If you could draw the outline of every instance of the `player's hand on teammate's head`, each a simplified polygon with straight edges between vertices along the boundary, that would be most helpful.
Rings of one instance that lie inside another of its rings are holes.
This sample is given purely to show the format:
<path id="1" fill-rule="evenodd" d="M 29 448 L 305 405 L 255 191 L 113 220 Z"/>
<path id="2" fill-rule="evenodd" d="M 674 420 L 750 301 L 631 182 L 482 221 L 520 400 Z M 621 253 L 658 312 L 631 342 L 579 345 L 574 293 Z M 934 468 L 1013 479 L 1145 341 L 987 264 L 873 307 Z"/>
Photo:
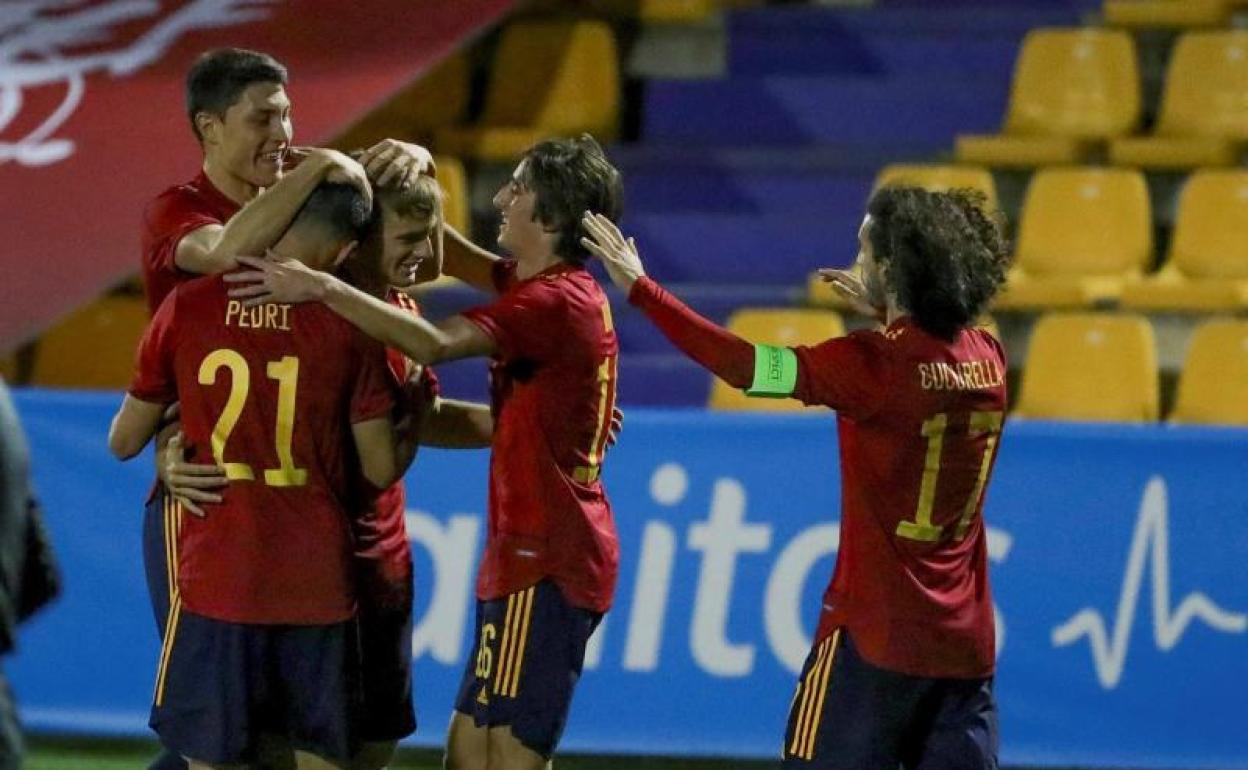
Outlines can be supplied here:
<path id="1" fill-rule="evenodd" d="M 280 257 L 270 250 L 264 259 L 240 255 L 236 260 L 240 266 L 254 268 L 225 274 L 222 279 L 232 285 L 228 293 L 231 299 L 242 300 L 245 307 L 253 307 L 268 303 L 297 303 L 320 300 L 323 294 L 323 281 L 327 276 L 297 261 Z"/>
<path id="2" fill-rule="evenodd" d="M 589 237 L 581 237 L 581 244 L 592 254 L 600 259 L 606 268 L 611 280 L 622 290 L 626 292 L 630 291 L 634 282 L 645 273 L 634 238 L 625 238 L 615 223 L 604 215 L 586 211 L 582 220 L 582 225 Z"/>
<path id="3" fill-rule="evenodd" d="M 831 284 L 834 291 L 846 300 L 853 311 L 862 315 L 882 322 L 886 317 L 886 309 L 873 306 L 868 300 L 865 286 L 860 276 L 851 270 L 827 268 L 818 268 L 817 273 L 824 282 Z"/>
<path id="4" fill-rule="evenodd" d="M 186 461 L 185 435 L 179 430 L 170 440 L 165 453 L 165 459 L 160 469 L 160 476 L 165 485 L 169 495 L 191 513 L 202 518 L 206 515 L 201 505 L 209 503 L 221 503 L 222 497 L 218 491 L 228 483 L 224 469 L 215 464 L 199 464 Z"/>
<path id="5" fill-rule="evenodd" d="M 411 185 L 420 174 L 436 176 L 436 167 L 431 153 L 423 146 L 387 138 L 369 148 L 359 155 L 358 160 L 365 168 L 370 179 L 380 187 L 392 184 L 401 187 Z"/>
<path id="6" fill-rule="evenodd" d="M 325 178 L 326 182 L 350 184 L 360 191 L 371 207 L 373 195 L 372 188 L 367 172 L 361 163 L 343 153 L 333 150 L 317 150 L 326 154 L 329 165 Z"/>

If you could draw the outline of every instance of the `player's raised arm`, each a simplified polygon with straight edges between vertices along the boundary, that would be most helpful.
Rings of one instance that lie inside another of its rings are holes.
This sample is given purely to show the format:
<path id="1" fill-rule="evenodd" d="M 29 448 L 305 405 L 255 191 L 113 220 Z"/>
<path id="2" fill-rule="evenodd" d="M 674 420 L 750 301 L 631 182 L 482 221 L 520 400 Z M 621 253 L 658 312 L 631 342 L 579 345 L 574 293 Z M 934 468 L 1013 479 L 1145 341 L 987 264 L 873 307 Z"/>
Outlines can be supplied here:
<path id="1" fill-rule="evenodd" d="M 443 272 L 483 291 L 498 292 L 494 279 L 494 270 L 497 263 L 501 261 L 500 257 L 476 245 L 454 228 L 448 225 L 445 229 L 444 261 Z"/>
<path id="2" fill-rule="evenodd" d="M 292 303 L 319 301 L 384 345 L 397 349 L 418 363 L 427 364 L 473 356 L 487 356 L 495 351 L 495 341 L 477 326 L 461 316 L 454 316 L 436 325 L 354 288 L 332 275 L 314 270 L 296 261 L 239 257 L 238 262 L 256 269 L 224 276 L 226 281 L 236 285 L 229 291 L 232 298 L 245 300 L 244 305 L 254 306 L 271 302 Z"/>
<path id="3" fill-rule="evenodd" d="M 691 358 L 733 387 L 757 389 L 756 357 L 773 355 L 784 358 L 784 352 L 788 353 L 786 360 L 793 358 L 791 351 L 752 344 L 698 314 L 646 276 L 635 241 L 624 237 L 616 225 L 604 216 L 587 213 L 582 223 L 591 237 L 582 239 L 583 245 L 602 261 L 612 281 L 627 294 L 630 302 L 638 307 L 656 324 L 669 340 Z M 796 362 L 791 362 L 792 371 L 796 370 Z"/>
<path id="4" fill-rule="evenodd" d="M 296 168 L 250 202 L 224 225 L 207 225 L 189 233 L 179 241 L 175 254 L 176 267 L 187 272 L 205 274 L 220 273 L 234 268 L 236 254 L 261 254 L 282 236 L 310 194 L 323 181 L 339 181 L 352 184 L 371 200 L 371 190 L 363 167 L 343 154 L 332 150 L 316 148 L 304 151 L 290 150 L 305 156 Z"/>

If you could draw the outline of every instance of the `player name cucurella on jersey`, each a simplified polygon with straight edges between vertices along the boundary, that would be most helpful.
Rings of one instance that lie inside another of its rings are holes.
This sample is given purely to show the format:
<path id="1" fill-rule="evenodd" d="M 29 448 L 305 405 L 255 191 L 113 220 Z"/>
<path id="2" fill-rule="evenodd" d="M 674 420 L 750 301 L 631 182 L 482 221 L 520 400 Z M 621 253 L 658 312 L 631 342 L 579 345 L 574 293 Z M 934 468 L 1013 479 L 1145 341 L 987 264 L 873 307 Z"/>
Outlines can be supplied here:
<path id="1" fill-rule="evenodd" d="M 1004 383 L 1004 374 L 998 364 L 991 360 L 982 359 L 973 361 L 959 362 L 953 364 L 942 362 L 918 363 L 917 368 L 923 390 L 984 390 L 999 387 Z"/>
<path id="2" fill-rule="evenodd" d="M 289 315 L 291 304 L 267 304 L 250 308 L 244 307 L 240 301 L 230 300 L 226 308 L 224 322 L 226 326 L 234 326 L 240 328 L 281 330 L 290 332 Z"/>

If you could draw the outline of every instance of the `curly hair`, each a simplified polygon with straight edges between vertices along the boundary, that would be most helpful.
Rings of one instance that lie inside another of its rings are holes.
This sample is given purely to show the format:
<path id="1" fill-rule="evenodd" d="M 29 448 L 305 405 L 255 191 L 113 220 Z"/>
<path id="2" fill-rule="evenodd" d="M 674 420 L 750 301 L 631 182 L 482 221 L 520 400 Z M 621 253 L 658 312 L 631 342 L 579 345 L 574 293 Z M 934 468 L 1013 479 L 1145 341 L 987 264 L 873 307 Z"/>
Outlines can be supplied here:
<path id="1" fill-rule="evenodd" d="M 600 145 L 587 133 L 575 139 L 553 139 L 540 142 L 529 149 L 523 156 L 524 164 L 521 183 L 535 193 L 534 215 L 536 220 L 559 236 L 554 248 L 556 254 L 567 263 L 582 264 L 591 256 L 580 242 L 585 233 L 580 222 L 585 211 L 591 211 L 603 214 L 617 223 L 622 211 L 623 192 L 621 175 L 606 157 Z"/>
<path id="2" fill-rule="evenodd" d="M 961 189 L 935 193 L 913 186 L 884 187 L 873 195 L 867 206 L 873 221 L 868 234 L 876 261 L 881 265 L 885 286 L 895 295 L 900 306 L 913 316 L 919 326 L 935 336 L 952 340 L 959 330 L 973 324 L 1005 281 L 1012 254 L 998 214 L 985 211 L 986 197 L 978 191 Z"/>

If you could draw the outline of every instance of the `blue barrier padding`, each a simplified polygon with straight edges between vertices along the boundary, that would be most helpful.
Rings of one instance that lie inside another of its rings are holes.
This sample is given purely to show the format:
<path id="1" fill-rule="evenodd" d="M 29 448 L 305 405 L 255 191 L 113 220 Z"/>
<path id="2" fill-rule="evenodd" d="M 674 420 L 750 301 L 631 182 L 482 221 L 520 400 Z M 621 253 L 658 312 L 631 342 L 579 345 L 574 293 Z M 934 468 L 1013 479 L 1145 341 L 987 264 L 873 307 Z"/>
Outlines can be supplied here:
<path id="1" fill-rule="evenodd" d="M 1248 766 L 1248 741 L 1242 728 L 1248 640 L 1248 476 L 1248 430 L 1009 422 L 985 507 L 999 633 L 999 693 L 1005 763 L 1148 768 L 1240 768 Z M 830 414 L 779 416 L 709 414 L 700 410 L 632 411 L 605 468 L 624 554 L 616 604 L 592 644 L 564 744 L 569 751 L 773 757 L 838 542 L 839 478 L 834 422 Z M 23 628 L 19 654 L 6 665 L 30 729 L 87 734 L 143 734 L 157 656 L 156 634 L 146 599 L 139 557 L 140 507 L 152 474 L 150 456 L 122 465 L 108 456 L 103 438 L 120 395 L 22 391 L 15 399 L 30 438 L 37 482 L 67 581 L 64 599 Z M 409 477 L 409 531 L 417 558 L 416 690 L 422 727 L 413 744 L 440 744 L 472 633 L 473 564 L 483 541 L 487 453 L 423 451 Z"/>

